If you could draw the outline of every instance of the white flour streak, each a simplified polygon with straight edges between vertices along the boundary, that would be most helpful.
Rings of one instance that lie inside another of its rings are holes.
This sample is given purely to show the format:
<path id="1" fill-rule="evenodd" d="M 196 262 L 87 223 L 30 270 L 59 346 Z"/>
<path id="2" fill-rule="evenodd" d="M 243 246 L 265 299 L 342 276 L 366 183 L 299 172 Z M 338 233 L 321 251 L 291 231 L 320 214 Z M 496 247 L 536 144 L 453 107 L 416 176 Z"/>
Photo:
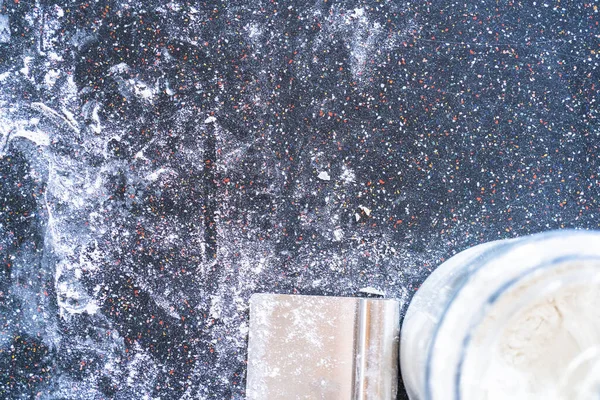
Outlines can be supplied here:
<path id="1" fill-rule="evenodd" d="M 11 38 L 9 21 L 9 17 L 6 15 L 1 15 L 0 13 L 0 43 L 6 43 L 10 42 Z"/>
<path id="2" fill-rule="evenodd" d="M 73 116 L 73 114 L 69 112 L 65 109 L 62 110 L 64 115 L 59 113 L 51 108 L 40 102 L 35 102 L 31 104 L 32 108 L 40 111 L 55 121 L 64 123 L 71 128 L 75 132 L 79 133 L 79 129 L 78 125 Z"/>
<path id="3" fill-rule="evenodd" d="M 146 179 L 150 181 L 156 181 L 162 174 L 167 173 L 175 174 L 175 173 L 172 169 L 166 168 L 161 168 L 151 173 L 146 176 Z"/>
<path id="4" fill-rule="evenodd" d="M 34 131 L 26 130 L 19 130 L 11 135 L 11 139 L 18 137 L 22 137 L 27 139 L 33 142 L 37 145 L 42 146 L 47 146 L 50 144 L 50 140 L 47 134 L 43 132 L 38 130 Z"/>

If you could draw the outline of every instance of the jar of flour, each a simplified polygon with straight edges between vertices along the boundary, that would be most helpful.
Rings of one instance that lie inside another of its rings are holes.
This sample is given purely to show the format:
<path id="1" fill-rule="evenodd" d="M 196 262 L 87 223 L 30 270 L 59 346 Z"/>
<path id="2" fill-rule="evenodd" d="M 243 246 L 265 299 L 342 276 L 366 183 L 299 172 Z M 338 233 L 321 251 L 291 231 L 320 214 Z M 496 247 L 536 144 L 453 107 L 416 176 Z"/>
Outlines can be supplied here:
<path id="1" fill-rule="evenodd" d="M 578 400 L 600 398 L 600 232 L 557 231 L 521 238 L 483 244 L 459 253 L 438 267 L 418 290 L 410 304 L 402 326 L 400 355 L 402 376 L 411 400 L 488 400 L 511 399 Z"/>

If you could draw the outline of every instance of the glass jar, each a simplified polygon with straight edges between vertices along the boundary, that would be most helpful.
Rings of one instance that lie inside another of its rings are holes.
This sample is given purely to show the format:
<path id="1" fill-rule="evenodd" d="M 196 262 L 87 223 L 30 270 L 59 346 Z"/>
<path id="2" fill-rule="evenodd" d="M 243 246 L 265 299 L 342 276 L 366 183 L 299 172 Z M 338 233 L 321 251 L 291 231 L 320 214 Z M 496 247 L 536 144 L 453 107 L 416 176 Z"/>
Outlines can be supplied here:
<path id="1" fill-rule="evenodd" d="M 402 378 L 411 400 L 547 399 L 588 399 L 600 395 L 600 232 L 556 231 L 521 238 L 491 242 L 473 247 L 456 255 L 439 266 L 426 280 L 412 299 L 403 322 L 400 351 Z"/>

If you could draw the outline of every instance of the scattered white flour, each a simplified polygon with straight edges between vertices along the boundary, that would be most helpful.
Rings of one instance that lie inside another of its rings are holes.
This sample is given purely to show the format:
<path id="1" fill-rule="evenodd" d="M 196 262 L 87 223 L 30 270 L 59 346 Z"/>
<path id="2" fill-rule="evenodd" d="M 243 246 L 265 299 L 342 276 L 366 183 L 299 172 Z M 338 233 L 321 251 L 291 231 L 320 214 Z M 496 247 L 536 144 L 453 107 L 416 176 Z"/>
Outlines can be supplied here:
<path id="1" fill-rule="evenodd" d="M 345 184 L 348 184 L 352 183 L 356 181 L 356 176 L 354 172 L 349 168 L 343 165 L 342 170 L 341 179 L 343 180 Z"/>
<path id="2" fill-rule="evenodd" d="M 20 69 L 20 71 L 23 75 L 28 76 L 30 71 L 29 67 L 33 59 L 34 58 L 30 56 L 26 56 L 24 57 L 23 58 L 23 63 L 24 67 Z"/>

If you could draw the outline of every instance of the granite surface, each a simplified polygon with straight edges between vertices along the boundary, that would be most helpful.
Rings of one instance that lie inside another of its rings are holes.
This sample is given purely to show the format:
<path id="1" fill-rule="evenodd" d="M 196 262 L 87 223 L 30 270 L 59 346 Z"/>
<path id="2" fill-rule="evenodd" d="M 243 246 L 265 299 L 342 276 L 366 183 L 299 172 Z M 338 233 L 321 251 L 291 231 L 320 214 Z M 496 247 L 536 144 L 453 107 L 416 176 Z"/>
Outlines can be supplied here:
<path id="1" fill-rule="evenodd" d="M 600 19 L 597 2 L 557 0 L 519 1 L 284 1 L 0 0 L 0 399 L 244 399 L 248 298 L 253 292 L 352 295 L 369 286 L 406 303 L 431 270 L 453 254 L 477 243 L 559 228 L 598 229 L 600 222 L 599 135 Z"/>

